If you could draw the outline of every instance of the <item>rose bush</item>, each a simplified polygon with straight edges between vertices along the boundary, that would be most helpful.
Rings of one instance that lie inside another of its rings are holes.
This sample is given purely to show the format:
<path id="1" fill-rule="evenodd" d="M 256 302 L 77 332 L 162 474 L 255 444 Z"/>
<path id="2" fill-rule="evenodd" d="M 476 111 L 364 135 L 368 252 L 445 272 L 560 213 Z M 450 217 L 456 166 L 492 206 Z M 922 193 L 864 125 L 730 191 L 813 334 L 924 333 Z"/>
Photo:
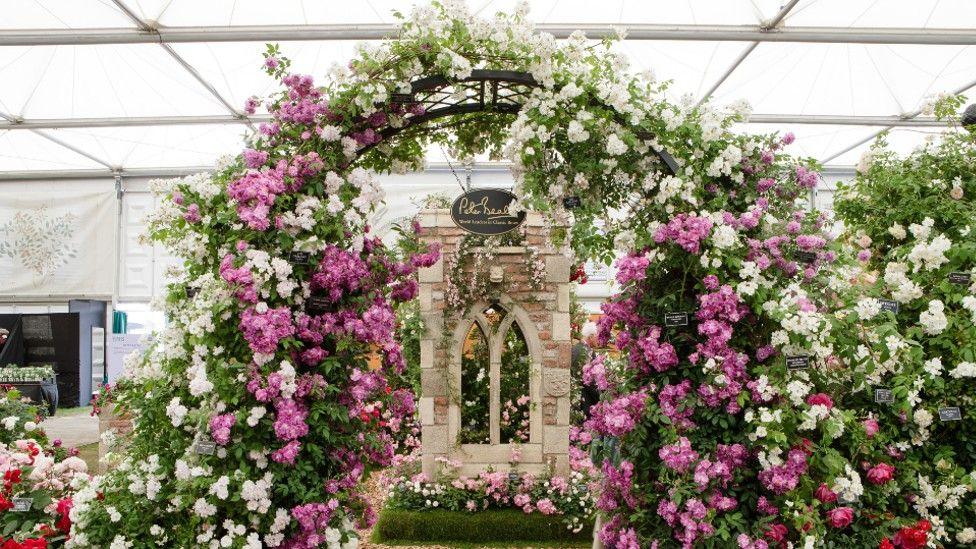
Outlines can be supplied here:
<path id="1" fill-rule="evenodd" d="M 900 529 L 889 532 L 889 547 L 923 547 L 925 539 L 947 547 L 976 544 L 976 523 L 974 519 L 976 480 L 976 416 L 972 412 L 973 397 L 972 382 L 976 369 L 976 246 L 970 230 L 976 225 L 976 140 L 971 132 L 950 132 L 901 158 L 886 149 L 883 141 L 875 144 L 862 160 L 857 178 L 839 194 L 836 206 L 867 263 L 867 271 L 855 287 L 859 295 L 853 314 L 887 346 L 898 348 L 896 360 L 886 361 L 870 375 L 872 386 L 892 391 L 891 405 L 873 405 L 879 436 L 888 439 L 888 452 L 895 469 L 892 473 L 875 471 L 875 478 L 891 479 L 892 493 L 905 496 L 895 500 L 903 518 Z M 934 109 L 944 117 L 953 116 L 963 99 L 950 96 L 938 102 Z M 958 407 L 958 419 L 951 413 Z"/>
<path id="2" fill-rule="evenodd" d="M 69 514 L 72 507 L 71 495 L 88 477 L 86 463 L 59 445 L 45 450 L 41 442 L 31 439 L 21 439 L 0 446 L 0 472 L 3 482 L 0 494 L 0 547 L 12 549 L 42 549 L 52 545 L 60 545 L 70 530 L 71 524 Z M 14 508 L 26 504 L 28 509 Z"/>
<path id="3" fill-rule="evenodd" d="M 527 514 L 536 512 L 546 515 L 560 515 L 567 528 L 575 533 L 587 525 L 593 513 L 594 506 L 592 469 L 587 461 L 574 463 L 573 470 L 567 477 L 502 471 L 486 471 L 471 477 L 458 474 L 459 462 L 440 459 L 439 472 L 435 478 L 429 478 L 419 471 L 416 461 L 406 463 L 384 475 L 383 483 L 387 490 L 387 499 L 385 505 L 393 509 L 418 510 L 445 509 L 455 511 L 477 512 L 489 509 L 517 507 Z M 517 470 L 518 445 L 513 445 L 513 471 Z"/>
<path id="4" fill-rule="evenodd" d="M 0 386 L 0 427 L 0 443 L 8 444 L 21 439 L 33 439 L 39 441 L 42 445 L 47 443 L 47 438 L 40 424 L 45 419 L 47 412 L 47 407 L 32 401 L 26 397 L 17 389 L 10 386 Z"/>

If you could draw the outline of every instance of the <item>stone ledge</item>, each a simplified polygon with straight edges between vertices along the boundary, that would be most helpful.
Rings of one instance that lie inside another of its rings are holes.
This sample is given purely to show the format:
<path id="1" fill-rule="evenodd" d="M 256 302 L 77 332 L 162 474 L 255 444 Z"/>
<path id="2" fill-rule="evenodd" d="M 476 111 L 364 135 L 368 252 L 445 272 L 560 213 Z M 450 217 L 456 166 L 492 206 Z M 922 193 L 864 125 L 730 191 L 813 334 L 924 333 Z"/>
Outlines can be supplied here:
<path id="1" fill-rule="evenodd" d="M 499 462 L 509 463 L 511 455 L 511 448 L 509 444 L 492 445 L 488 444 L 463 444 L 458 448 L 452 449 L 451 456 L 461 459 L 466 463 L 473 464 L 485 464 Z M 522 453 L 521 463 L 542 463 L 543 453 L 541 444 L 525 443 L 521 445 Z"/>

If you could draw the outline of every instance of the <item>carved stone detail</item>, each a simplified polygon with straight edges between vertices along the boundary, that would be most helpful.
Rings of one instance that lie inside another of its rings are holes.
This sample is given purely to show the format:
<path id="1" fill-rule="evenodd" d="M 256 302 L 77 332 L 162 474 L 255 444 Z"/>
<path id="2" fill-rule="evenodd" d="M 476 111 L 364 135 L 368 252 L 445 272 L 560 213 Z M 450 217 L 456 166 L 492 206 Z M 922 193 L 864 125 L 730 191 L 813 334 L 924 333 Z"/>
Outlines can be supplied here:
<path id="1" fill-rule="evenodd" d="M 545 372 L 544 379 L 545 394 L 549 396 L 560 397 L 567 395 L 570 390 L 570 380 L 568 368 L 561 370 L 548 370 Z"/>

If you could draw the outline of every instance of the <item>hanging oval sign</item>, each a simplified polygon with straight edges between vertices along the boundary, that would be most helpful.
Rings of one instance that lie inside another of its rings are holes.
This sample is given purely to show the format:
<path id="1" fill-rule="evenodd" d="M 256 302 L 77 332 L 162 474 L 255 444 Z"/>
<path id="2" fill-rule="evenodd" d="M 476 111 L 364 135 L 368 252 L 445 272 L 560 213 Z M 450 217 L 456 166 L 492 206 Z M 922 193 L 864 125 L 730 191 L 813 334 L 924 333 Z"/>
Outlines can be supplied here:
<path id="1" fill-rule="evenodd" d="M 516 200 L 516 196 L 507 190 L 497 189 L 476 189 L 464 193 L 455 200 L 451 208 L 451 217 L 457 225 L 468 232 L 481 235 L 498 235 L 506 233 L 515 229 L 523 223 L 526 217 L 526 212 L 522 211 L 512 213 L 511 208 Z"/>

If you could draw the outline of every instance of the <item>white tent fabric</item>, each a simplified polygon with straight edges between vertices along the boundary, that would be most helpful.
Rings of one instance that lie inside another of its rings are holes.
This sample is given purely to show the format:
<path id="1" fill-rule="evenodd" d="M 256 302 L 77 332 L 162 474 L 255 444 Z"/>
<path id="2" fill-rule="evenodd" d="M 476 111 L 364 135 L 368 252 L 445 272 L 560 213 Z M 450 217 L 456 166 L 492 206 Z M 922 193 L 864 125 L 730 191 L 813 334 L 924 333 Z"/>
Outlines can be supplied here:
<path id="1" fill-rule="evenodd" d="M 47 29 L 133 31 L 142 26 L 164 29 L 211 26 L 226 27 L 281 25 L 394 25 L 394 10 L 409 11 L 413 0 L 364 0 L 350 3 L 307 0 L 201 2 L 197 0 L 8 0 L 0 24 L 0 178 L 4 173 L 43 170 L 102 170 L 106 173 L 210 165 L 218 155 L 237 151 L 247 126 L 231 120 L 248 96 L 267 94 L 274 85 L 260 69 L 264 40 L 213 42 L 18 45 L 17 33 Z M 791 0 L 689 0 L 682 2 L 604 0 L 597 10 L 590 0 L 531 0 L 531 17 L 538 23 L 565 26 L 661 25 L 761 29 L 779 14 L 786 14 L 772 34 L 799 28 L 824 28 L 848 38 L 846 43 L 673 40 L 625 40 L 619 47 L 631 57 L 635 69 L 652 69 L 660 79 L 673 79 L 672 92 L 700 100 L 713 88 L 712 101 L 726 103 L 742 99 L 752 104 L 756 123 L 742 125 L 745 131 L 792 131 L 797 135 L 796 151 L 834 165 L 853 165 L 876 133 L 897 117 L 915 114 L 932 95 L 976 87 L 976 49 L 971 38 L 955 44 L 863 43 L 865 35 L 898 28 L 923 42 L 955 30 L 976 29 L 976 3 L 966 0 Z M 295 70 L 319 76 L 333 63 L 344 63 L 354 51 L 356 41 L 283 42 L 282 51 L 295 60 Z M 911 149 L 939 127 L 897 127 L 890 141 L 898 148 Z M 486 15 L 515 8 L 515 0 L 469 0 L 470 8 Z M 19 125 L 37 121 L 82 127 L 30 129 Z M 153 126 L 119 127 L 108 124 L 137 117 Z M 216 124 L 187 124 L 185 117 L 219 117 Z M 817 116 L 834 117 L 829 123 L 797 123 L 818 121 Z"/>

